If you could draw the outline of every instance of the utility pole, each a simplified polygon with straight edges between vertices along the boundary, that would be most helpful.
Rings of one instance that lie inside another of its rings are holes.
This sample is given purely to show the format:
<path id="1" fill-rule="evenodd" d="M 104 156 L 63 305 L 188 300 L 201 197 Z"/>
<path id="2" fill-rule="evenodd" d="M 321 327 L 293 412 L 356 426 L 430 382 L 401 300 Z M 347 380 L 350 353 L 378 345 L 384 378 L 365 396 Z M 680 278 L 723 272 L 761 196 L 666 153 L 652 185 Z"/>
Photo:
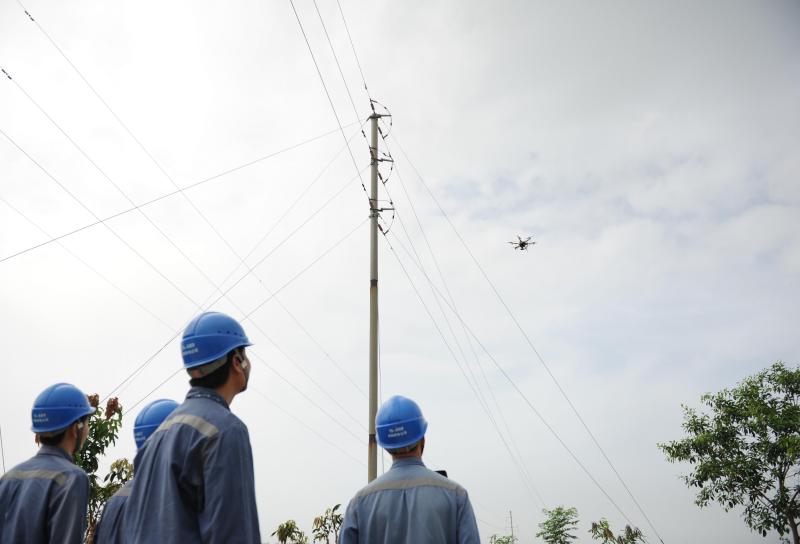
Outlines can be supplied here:
<path id="1" fill-rule="evenodd" d="M 511 531 L 511 540 L 512 544 L 515 542 L 514 532 L 513 517 L 512 512 L 513 511 L 509 510 L 509 514 Z"/>
<path id="2" fill-rule="evenodd" d="M 370 116 L 371 128 L 371 137 L 370 152 L 371 156 L 370 205 L 370 327 L 369 350 L 369 394 L 368 453 L 368 482 L 373 481 L 377 476 L 377 448 L 375 419 L 377 411 L 377 378 L 378 370 L 377 366 L 378 310 L 378 219 L 379 212 L 378 199 L 378 123 L 379 117 L 375 112 Z"/>

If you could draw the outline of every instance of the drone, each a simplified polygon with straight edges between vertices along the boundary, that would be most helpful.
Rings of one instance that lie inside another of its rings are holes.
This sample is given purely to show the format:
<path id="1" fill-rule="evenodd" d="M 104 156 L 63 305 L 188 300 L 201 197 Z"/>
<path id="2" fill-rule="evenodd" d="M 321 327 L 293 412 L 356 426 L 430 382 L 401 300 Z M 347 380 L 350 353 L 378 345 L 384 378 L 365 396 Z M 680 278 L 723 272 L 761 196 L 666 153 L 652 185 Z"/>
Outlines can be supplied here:
<path id="1" fill-rule="evenodd" d="M 533 245 L 537 242 L 531 240 L 532 237 L 530 237 L 523 239 L 518 235 L 518 241 L 515 242 L 513 241 L 507 243 L 511 244 L 515 250 L 520 250 L 524 251 L 528 249 L 528 246 Z"/>

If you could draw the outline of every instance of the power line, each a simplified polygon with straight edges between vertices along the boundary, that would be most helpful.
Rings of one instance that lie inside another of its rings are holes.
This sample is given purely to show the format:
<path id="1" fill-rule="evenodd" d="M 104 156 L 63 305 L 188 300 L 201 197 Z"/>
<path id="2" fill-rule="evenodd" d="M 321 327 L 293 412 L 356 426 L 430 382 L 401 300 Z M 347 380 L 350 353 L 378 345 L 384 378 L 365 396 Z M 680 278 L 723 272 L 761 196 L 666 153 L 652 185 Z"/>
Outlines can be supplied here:
<path id="1" fill-rule="evenodd" d="M 568 453 L 595 485 L 630 525 L 634 524 L 580 460 L 564 441 L 556 431 L 537 409 L 502 367 L 491 354 L 477 336 L 469 327 L 460 315 L 454 311 L 451 306 L 451 310 L 464 325 L 480 347 L 533 412 Z M 410 256 L 408 251 L 396 235 L 394 235 L 399 245 Z M 401 263 L 399 257 L 391 244 L 389 246 L 399 263 Z M 441 293 L 434 287 L 441 298 L 444 299 Z M 449 305 L 446 299 L 444 304 Z"/>
<path id="2" fill-rule="evenodd" d="M 359 442 L 361 441 L 360 437 L 331 414 L 298 387 L 265 361 L 261 356 L 256 353 L 254 357 L 261 363 L 304 398 L 327 416 L 346 432 Z"/>
<path id="3" fill-rule="evenodd" d="M 487 406 L 480 402 L 480 396 L 465 372 L 460 362 L 450 346 L 436 321 L 420 293 L 413 280 L 386 236 L 384 237 L 403 272 L 408 280 L 439 335 L 471 389 L 478 399 L 481 406 L 484 410 L 510 456 L 514 463 L 520 471 L 527 488 L 529 492 L 536 496 L 542 505 L 546 507 L 546 504 L 541 495 L 533 483 L 526 478 L 525 473 L 520 467 L 520 461 L 513 455 L 505 438 L 499 428 L 496 421 Z M 395 234 L 395 237 L 400 245 L 404 247 L 397 237 Z M 409 257 L 413 262 L 413 257 L 408 253 Z M 427 276 L 423 269 L 421 271 L 423 275 Z"/>
<path id="4" fill-rule="evenodd" d="M 71 67 L 85 84 L 157 168 L 181 194 L 194 210 L 228 248 L 240 261 L 246 267 L 245 261 L 215 226 L 188 195 L 184 192 L 154 156 L 144 145 L 83 74 L 46 31 L 39 22 L 35 20 L 22 3 L 18 0 L 19 4 L 31 20 Z M 325 355 L 363 395 L 363 392 L 313 336 L 286 307 L 283 303 L 277 300 L 281 307 L 312 341 L 322 350 Z M 322 175 L 339 154 L 338 152 L 334 157 L 317 177 L 300 196 L 274 224 L 276 226 Z M 272 231 L 271 228 L 262 240 L 254 247 L 253 252 Z M 349 95 L 350 93 L 340 66 L 340 71 Z M 266 287 L 258 276 L 254 274 L 262 286 Z M 358 115 L 353 102 L 353 107 L 356 112 L 356 122 L 358 122 Z M 325 27 L 320 14 L 320 20 Z M 206 278 L 210 280 L 207 275 L 203 274 Z"/>
<path id="5" fill-rule="evenodd" d="M 358 224 L 355 228 L 347 233 L 324 252 L 297 273 L 274 292 L 273 297 L 294 282 L 320 260 L 347 239 L 363 225 L 369 219 L 365 219 Z M 185 327 L 179 329 L 159 348 L 134 371 L 134 374 L 143 368 L 158 356 L 173 340 L 179 336 Z M 145 400 L 174 376 L 184 368 L 179 367 L 176 371 L 136 402 L 129 410 L 138 405 Z M 246 315 L 242 320 L 251 319 L 252 314 L 270 299 L 267 299 Z M 112 390 L 103 400 L 108 398 L 124 383 L 133 375 L 132 374 Z M 211 305 L 221 299 L 224 295 L 220 295 Z M 239 281 L 249 274 L 249 272 L 239 280 Z M 228 292 L 233 286 L 224 291 Z"/>
<path id="6" fill-rule="evenodd" d="M 318 6 L 317 0 L 313 0 L 313 3 L 321 24 L 327 41 L 346 90 L 348 96 L 354 112 L 356 120 L 360 119 L 356 106 L 351 93 L 334 48 L 326 26 Z"/>
<path id="7" fill-rule="evenodd" d="M 323 434 L 319 432 L 299 418 L 289 411 L 285 409 L 268 397 L 267 395 L 250 385 L 248 388 L 252 390 L 257 394 L 261 396 L 264 400 L 268 402 L 288 416 L 304 426 L 322 440 L 362 466 L 366 466 L 367 465 L 350 453 L 345 450 L 339 445 L 329 439 Z"/>
<path id="8" fill-rule="evenodd" d="M 395 135 L 394 139 L 404 156 L 416 173 L 421 183 L 435 203 L 480 272 L 524 338 L 526 342 L 548 374 L 555 385 L 611 469 L 652 530 L 663 544 L 663 539 L 640 504 L 587 424 L 560 383 L 536 348 L 510 308 L 478 261 L 421 175 L 410 159 Z"/>
<path id="9" fill-rule="evenodd" d="M 340 0 L 337 0 L 337 5 L 342 18 L 343 24 L 349 39 L 351 46 L 362 81 L 367 98 L 371 100 L 360 61 L 359 60 L 347 22 L 341 6 Z"/>
<path id="10" fill-rule="evenodd" d="M 78 255 L 63 244 L 62 242 L 58 241 L 58 245 L 73 257 L 108 284 L 148 314 L 170 330 L 172 330 L 173 327 L 145 306 L 138 300 L 123 289 Z M 50 236 L 47 231 L 4 198 L 0 196 L 0 201 L 15 212 L 45 235 Z"/>
<path id="11" fill-rule="evenodd" d="M 347 144 L 348 140 L 343 130 L 341 121 L 339 117 L 316 59 L 294 3 L 294 0 L 289 0 L 293 11 L 302 34 L 313 63 L 315 67 L 333 114 L 340 129 L 342 136 Z M 357 163 L 348 142 L 347 149 L 354 166 L 359 173 L 359 177 L 362 185 L 366 193 L 366 188 Z"/>
<path id="12" fill-rule="evenodd" d="M 184 291 L 173 281 L 162 272 L 150 261 L 117 233 L 114 229 L 104 222 L 85 204 L 76 196 L 61 182 L 56 178 L 47 170 L 34 158 L 21 147 L 8 135 L 0 128 L 0 133 L 31 161 L 77 203 L 82 207 L 105 227 L 134 254 L 182 295 L 195 306 L 199 306 L 194 299 Z"/>
<path id="13" fill-rule="evenodd" d="M 521 469 L 532 482 L 532 477 L 522 461 L 523 457 L 516 443 L 505 416 L 489 383 L 485 372 L 465 327 L 462 322 L 462 330 L 466 339 L 487 389 L 508 436 L 512 447 L 520 461 Z M 459 312 L 456 304 L 432 247 L 400 172 L 398 168 L 397 176 L 404 194 L 408 202 L 416 222 L 438 274 L 439 278 L 454 312 Z M 451 334 L 455 340 L 461 356 L 474 379 L 478 390 L 480 390 L 479 382 L 472 372 L 466 357 L 445 313 L 434 292 L 434 298 L 446 321 Z M 423 270 L 422 260 L 417 252 L 412 239 L 405 226 L 401 216 L 398 212 L 397 216 L 401 227 L 407 238 L 418 263 L 418 267 Z M 433 284 L 432 280 L 426 275 L 429 283 Z M 484 400 L 488 410 L 488 401 Z"/>
<path id="14" fill-rule="evenodd" d="M 302 223 L 292 231 L 271 250 L 254 265 L 250 268 L 232 284 L 226 288 L 222 295 L 211 301 L 213 293 L 204 301 L 201 307 L 209 308 L 221 300 L 225 293 L 229 292 L 248 276 L 252 273 L 254 269 L 260 265 L 293 236 L 315 216 L 332 202 L 356 178 L 353 177 L 345 184 Z M 123 385 L 127 382 L 135 377 L 141 371 L 182 332 L 188 322 L 175 332 L 156 352 L 147 359 L 112 390 L 104 399 L 109 397 Z M 226 279 L 221 283 L 224 285 Z M 273 295 L 278 294 L 276 290 Z"/>
<path id="15" fill-rule="evenodd" d="M 10 255 L 0 258 L 0 263 L 11 259 L 54 242 L 78 233 L 95 226 L 100 225 L 106 222 L 178 194 L 235 172 L 242 169 L 305 145 L 337 132 L 337 128 L 314 137 L 292 145 L 241 165 L 231 168 L 186 186 L 178 190 L 167 193 L 135 206 L 105 217 L 66 233 L 54 237 L 46 241 L 27 248 Z M 347 128 L 357 123 L 352 123 L 344 127 Z"/>

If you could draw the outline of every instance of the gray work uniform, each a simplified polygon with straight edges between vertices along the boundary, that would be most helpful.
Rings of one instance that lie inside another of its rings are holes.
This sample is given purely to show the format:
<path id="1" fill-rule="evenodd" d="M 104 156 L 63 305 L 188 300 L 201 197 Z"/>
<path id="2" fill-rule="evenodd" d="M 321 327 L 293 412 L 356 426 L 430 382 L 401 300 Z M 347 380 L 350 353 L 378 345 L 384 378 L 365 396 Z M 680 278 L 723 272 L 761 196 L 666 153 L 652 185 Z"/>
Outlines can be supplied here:
<path id="1" fill-rule="evenodd" d="M 474 514 L 466 490 L 457 483 L 426 468 L 419 458 L 395 459 L 390 470 L 360 490 L 348 504 L 340 533 L 339 544 L 481 544 Z"/>
<path id="2" fill-rule="evenodd" d="M 135 483 L 123 511 L 124 542 L 142 544 L 170 542 L 187 543 L 257 544 L 261 542 L 255 495 L 253 459 L 248 431 L 244 423 L 232 413 L 224 399 L 213 390 L 193 386 L 182 404 L 171 413 L 138 451 L 135 460 Z"/>
<path id="3" fill-rule="evenodd" d="M 94 544 L 119 544 L 124 542 L 122 529 L 123 515 L 123 510 L 132 489 L 133 484 L 133 480 L 129 480 L 107 501 L 103 509 L 102 516 L 95 529 Z"/>
<path id="4" fill-rule="evenodd" d="M 0 478 L 0 541 L 4 544 L 34 544 L 54 542 L 69 544 L 82 544 L 86 527 L 89 486 L 88 476 L 82 469 L 74 464 L 72 457 L 60 448 L 53 446 L 42 446 L 34 457 L 16 466 Z"/>

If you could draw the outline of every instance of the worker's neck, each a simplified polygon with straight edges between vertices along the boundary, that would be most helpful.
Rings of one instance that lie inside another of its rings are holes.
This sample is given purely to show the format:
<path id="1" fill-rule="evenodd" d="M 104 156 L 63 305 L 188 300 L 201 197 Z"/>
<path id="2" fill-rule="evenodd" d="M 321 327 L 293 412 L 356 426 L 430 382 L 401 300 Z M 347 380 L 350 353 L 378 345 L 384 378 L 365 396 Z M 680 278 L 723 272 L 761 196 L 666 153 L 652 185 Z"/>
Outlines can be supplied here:
<path id="1" fill-rule="evenodd" d="M 422 452 L 419 447 L 413 451 L 400 454 L 393 454 L 392 456 L 393 462 L 401 459 L 408 459 L 412 458 L 421 459 L 422 457 Z"/>
<path id="2" fill-rule="evenodd" d="M 224 399 L 228 406 L 230 406 L 235 396 L 240 392 L 232 382 L 232 380 L 228 380 L 226 383 L 219 387 L 214 390 L 219 395 Z"/>

